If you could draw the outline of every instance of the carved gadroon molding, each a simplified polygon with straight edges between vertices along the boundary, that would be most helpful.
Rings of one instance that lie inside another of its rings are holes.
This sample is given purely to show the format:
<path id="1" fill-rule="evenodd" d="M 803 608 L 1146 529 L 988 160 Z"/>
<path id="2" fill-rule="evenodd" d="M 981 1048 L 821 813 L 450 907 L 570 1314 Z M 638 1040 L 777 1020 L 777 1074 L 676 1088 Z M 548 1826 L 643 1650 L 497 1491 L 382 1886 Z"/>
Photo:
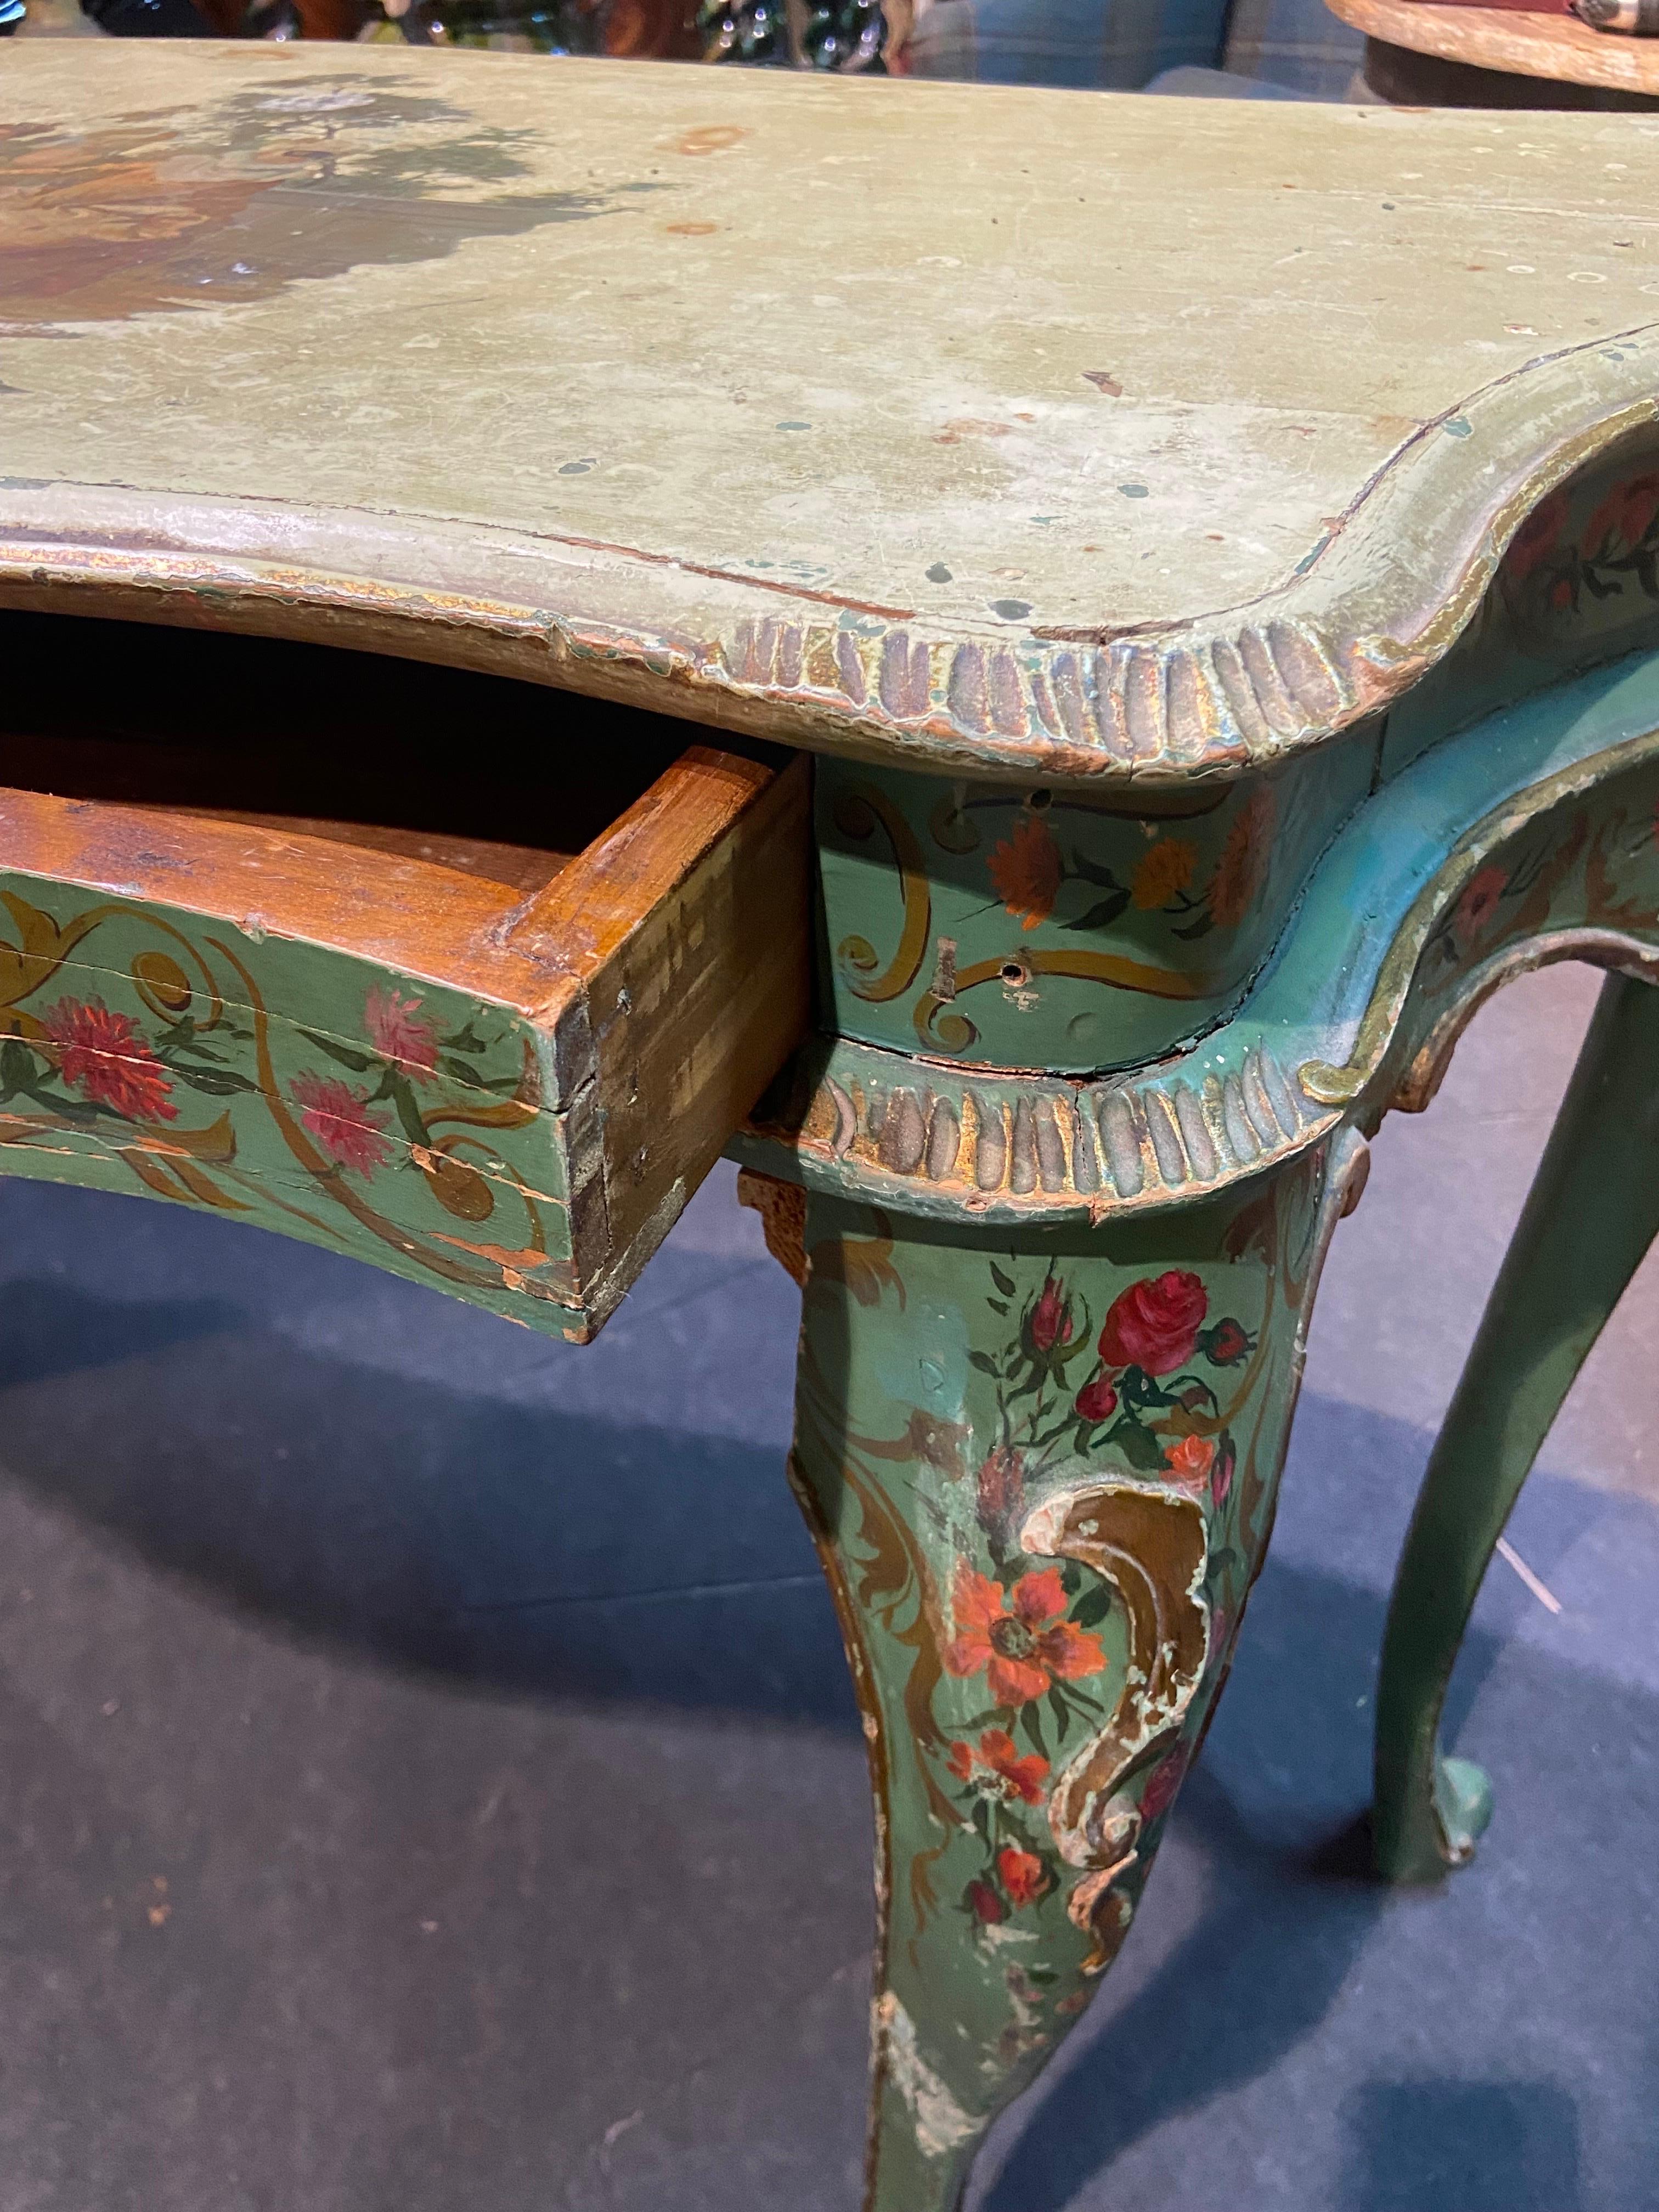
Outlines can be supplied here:
<path id="1" fill-rule="evenodd" d="M 1036 775 L 1056 784 L 1224 777 L 1300 751 L 1398 696 L 1449 653 L 1472 619 L 1526 520 L 1564 481 L 1654 422 L 1657 324 L 1534 360 L 1412 432 L 1276 587 L 1245 606 L 1121 630 L 1111 621 L 1068 635 L 1006 627 L 974 635 L 817 593 L 793 592 L 616 545 L 451 519 L 277 506 L 270 512 L 209 496 L 149 495 L 113 486 L 0 477 L 0 602 L 69 608 L 84 590 L 90 611 L 331 640 L 489 668 L 824 751 L 971 776 Z"/>
<path id="2" fill-rule="evenodd" d="M 1087 1081 L 975 1073 L 972 1078 L 869 1047 L 839 1044 L 814 1081 L 803 1065 L 797 1083 L 775 1091 L 750 1120 L 755 1139 L 789 1148 L 809 1180 L 846 1188 L 849 1171 L 866 1195 L 940 1204 L 997 1216 L 1066 1209 L 1103 1214 L 1195 1195 L 1306 1148 L 1336 1117 L 1306 1095 L 1260 1041 L 1240 1051 L 1237 1064 L 1218 1069 L 1215 1051 L 1205 1054 L 1206 1070 Z"/>
<path id="3" fill-rule="evenodd" d="M 1326 854 L 1269 964 L 1231 1018 L 1149 1070 L 1086 1079 L 963 1069 L 842 1040 L 808 1048 L 756 1109 L 738 1149 L 756 1168 L 909 1211 L 986 1220 L 1115 1216 L 1197 1200 L 1310 1148 L 1343 1119 L 1370 1130 L 1392 1103 L 1422 1104 L 1468 1012 L 1508 975 L 1564 957 L 1650 975 L 1659 947 L 1659 672 L 1647 661 L 1599 672 L 1474 726 L 1428 753 L 1363 809 Z M 1431 850 L 1404 833 L 1425 805 L 1443 825 L 1445 842 Z M 1510 763 L 1510 789 L 1493 789 L 1491 763 L 1496 750 Z"/>

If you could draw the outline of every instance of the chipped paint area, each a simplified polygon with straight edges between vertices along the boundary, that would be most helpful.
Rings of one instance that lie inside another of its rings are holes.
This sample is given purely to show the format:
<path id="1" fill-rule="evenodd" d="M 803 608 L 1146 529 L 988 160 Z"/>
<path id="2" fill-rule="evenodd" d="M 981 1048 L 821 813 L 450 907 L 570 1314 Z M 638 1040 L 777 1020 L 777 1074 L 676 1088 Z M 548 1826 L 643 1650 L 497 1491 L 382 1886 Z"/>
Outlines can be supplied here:
<path id="1" fill-rule="evenodd" d="M 882 1907 L 875 1982 L 873 2182 L 866 2212 L 944 2212 L 958 2205 L 967 2160 L 1000 2107 L 1028 2086 L 1080 2015 L 1121 1944 L 1225 1669 L 1232 1637 L 1270 1528 L 1312 1283 L 1340 1200 L 1324 1148 L 1209 1205 L 1126 1227 L 1107 1247 L 1085 1226 L 1012 1243 L 836 1200 L 808 1197 L 802 1346 L 793 1464 L 798 1490 L 839 1594 L 862 1710 L 881 1722 L 872 1743 Z"/>
<path id="2" fill-rule="evenodd" d="M 943 2159 L 977 2136 L 983 2124 L 964 2111 L 939 2075 L 929 2066 L 919 2051 L 915 2024 L 896 1996 L 889 1990 L 876 2001 L 873 2008 L 875 2030 L 890 2077 L 914 2117 L 916 2146 L 929 2159 Z"/>

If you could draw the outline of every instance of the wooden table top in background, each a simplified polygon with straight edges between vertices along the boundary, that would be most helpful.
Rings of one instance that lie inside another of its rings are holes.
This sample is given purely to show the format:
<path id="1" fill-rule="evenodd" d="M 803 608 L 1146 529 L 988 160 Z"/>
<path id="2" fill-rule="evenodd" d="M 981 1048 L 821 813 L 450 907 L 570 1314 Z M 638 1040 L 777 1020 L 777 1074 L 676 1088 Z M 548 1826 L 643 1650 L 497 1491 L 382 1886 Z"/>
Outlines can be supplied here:
<path id="1" fill-rule="evenodd" d="M 107 610 L 216 622 L 234 600 L 265 622 L 384 646 L 424 625 L 467 632 L 464 658 L 811 744 L 986 769 L 1043 757 L 1062 775 L 1177 770 L 1312 740 L 1383 695 L 1416 635 L 1468 586 L 1554 471 L 1653 410 L 1659 362 L 1659 125 L 1632 117 L 1404 113 L 1311 104 L 1195 101 L 365 48 L 40 41 L 8 55 L 0 146 L 0 574 L 15 605 L 42 575 L 94 584 Z M 1132 760 L 1043 720 L 1055 658 L 1128 634 L 1152 687 Z M 1289 726 L 1240 735 L 1191 655 L 1265 636 L 1291 702 Z"/>
<path id="2" fill-rule="evenodd" d="M 1473 6 L 1430 4 L 1430 0 L 1326 0 L 1336 15 L 1368 36 L 1415 52 L 1469 66 L 1644 94 L 1659 94 L 1659 41 L 1599 32 L 1571 15 Z"/>

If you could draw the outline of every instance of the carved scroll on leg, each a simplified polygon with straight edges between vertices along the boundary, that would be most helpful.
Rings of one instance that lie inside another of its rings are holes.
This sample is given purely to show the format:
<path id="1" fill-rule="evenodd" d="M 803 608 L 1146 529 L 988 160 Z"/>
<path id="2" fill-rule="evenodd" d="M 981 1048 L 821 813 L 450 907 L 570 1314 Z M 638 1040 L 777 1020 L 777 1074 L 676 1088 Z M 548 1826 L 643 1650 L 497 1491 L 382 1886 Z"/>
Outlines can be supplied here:
<path id="1" fill-rule="evenodd" d="M 806 1278 L 805 1234 L 806 1203 L 805 1189 L 754 1170 L 744 1169 L 737 1177 L 737 1194 L 741 1204 L 758 1213 L 768 1250 L 799 1287 L 804 1287 Z"/>
<path id="2" fill-rule="evenodd" d="M 1121 1881 L 1137 1865 L 1142 1815 L 1127 1785 L 1174 1751 L 1210 1655 L 1210 1610 L 1205 1593 L 1209 1560 L 1206 1512 L 1194 1496 L 1170 1488 L 1126 1481 L 1087 1483 L 1051 1495 L 1025 1520 L 1021 1539 L 1028 1553 L 1077 1559 L 1102 1578 L 1123 1611 L 1128 1656 L 1106 1725 L 1074 1755 L 1055 1781 L 1048 1813 L 1055 1843 L 1068 1865 L 1085 1870 L 1067 1900 L 1070 1917 L 1093 1935 L 1096 1947 L 1082 1970 L 1097 1973 L 1111 1962 L 1128 1926 Z"/>
<path id="3" fill-rule="evenodd" d="M 996 1236 L 908 1224 L 843 1201 L 811 1196 L 793 1478 L 836 1596 L 865 1721 L 876 1805 L 878 1925 L 867 2212 L 952 2212 L 983 2131 L 1066 2037 L 1126 1933 L 1177 1788 L 1204 1727 L 1267 1537 L 1318 1258 L 1340 1201 L 1322 1152 L 1224 1199 L 1121 1227 Z"/>

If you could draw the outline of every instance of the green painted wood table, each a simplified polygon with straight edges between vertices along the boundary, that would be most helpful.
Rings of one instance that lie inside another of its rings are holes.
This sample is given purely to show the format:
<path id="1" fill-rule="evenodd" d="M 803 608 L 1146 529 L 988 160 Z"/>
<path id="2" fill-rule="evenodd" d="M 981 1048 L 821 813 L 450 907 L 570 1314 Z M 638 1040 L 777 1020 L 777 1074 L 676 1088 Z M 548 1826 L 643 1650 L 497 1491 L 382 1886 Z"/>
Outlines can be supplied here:
<path id="1" fill-rule="evenodd" d="M 793 1480 L 839 1607 L 866 1725 L 877 1809 L 878 1923 L 869 2207 L 950 2208 L 988 2121 L 1059 2046 L 1120 1947 L 1227 1668 L 1268 1534 L 1319 1265 L 1387 1108 L 1424 1104 L 1472 1007 L 1518 969 L 1571 955 L 1616 972 L 1596 1066 L 1647 1066 L 1659 933 L 1659 128 L 1639 117 L 1443 114 L 1074 95 L 370 50 L 42 44 L 7 54 L 0 124 L 0 1170 L 161 1198 L 325 1243 L 574 1340 L 599 1327 L 723 1147 L 805 1295 Z M 1385 1826 L 1433 1810 L 1435 1683 L 1492 1512 L 1449 1478 L 1394 1687 L 1408 1754 L 1385 1769 Z M 1566 1207 L 1594 1302 L 1651 1223 L 1630 1145 L 1541 1200 L 1537 1252 Z"/>

